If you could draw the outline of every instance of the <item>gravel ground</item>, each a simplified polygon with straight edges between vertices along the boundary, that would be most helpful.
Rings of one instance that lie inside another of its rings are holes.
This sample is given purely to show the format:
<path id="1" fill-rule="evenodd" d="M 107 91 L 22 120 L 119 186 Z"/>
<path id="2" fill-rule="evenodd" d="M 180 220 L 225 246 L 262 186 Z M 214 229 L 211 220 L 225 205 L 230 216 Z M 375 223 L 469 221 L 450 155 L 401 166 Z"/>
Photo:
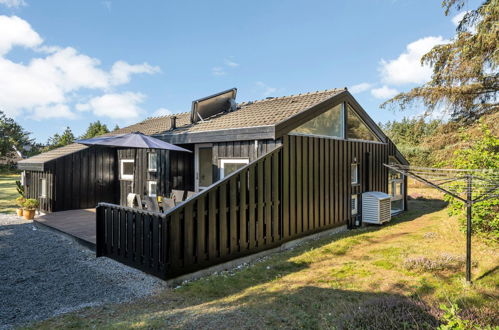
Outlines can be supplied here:
<path id="1" fill-rule="evenodd" d="M 106 258 L 96 258 L 94 253 L 63 235 L 38 227 L 31 223 L 9 214 L 0 214 L 0 329 L 6 329 L 33 321 L 40 320 L 86 307 L 109 303 L 125 302 L 133 299 L 150 295 L 166 287 L 165 282 Z"/>

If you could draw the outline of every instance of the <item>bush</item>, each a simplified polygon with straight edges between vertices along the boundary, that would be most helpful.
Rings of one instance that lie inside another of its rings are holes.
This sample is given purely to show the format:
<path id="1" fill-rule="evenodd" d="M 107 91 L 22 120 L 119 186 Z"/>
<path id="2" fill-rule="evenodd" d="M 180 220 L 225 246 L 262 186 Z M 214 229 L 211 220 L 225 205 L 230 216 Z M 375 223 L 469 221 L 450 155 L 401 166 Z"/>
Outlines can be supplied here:
<path id="1" fill-rule="evenodd" d="M 23 208 L 27 210 L 36 210 L 39 206 L 39 201 L 36 199 L 26 199 L 24 203 L 23 204 Z"/>
<path id="2" fill-rule="evenodd" d="M 462 137 L 467 143 L 466 147 L 455 151 L 453 161 L 453 166 L 459 169 L 499 169 L 499 137 L 494 136 L 486 125 L 480 124 L 481 134 L 475 138 L 465 133 Z M 497 197 L 498 192 L 497 190 L 491 194 L 496 194 L 496 197 L 483 201 L 478 202 L 473 205 L 472 222 L 473 232 L 497 239 L 499 238 L 499 197 Z M 466 209 L 462 202 L 450 196 L 446 195 L 446 199 L 449 203 L 449 215 L 459 215 L 461 221 L 461 225 L 464 230 L 466 224 Z M 491 187 L 485 187 L 483 188 L 474 188 L 473 197 L 483 193 Z M 490 176 L 492 180 L 497 180 L 497 171 L 494 177 Z"/>

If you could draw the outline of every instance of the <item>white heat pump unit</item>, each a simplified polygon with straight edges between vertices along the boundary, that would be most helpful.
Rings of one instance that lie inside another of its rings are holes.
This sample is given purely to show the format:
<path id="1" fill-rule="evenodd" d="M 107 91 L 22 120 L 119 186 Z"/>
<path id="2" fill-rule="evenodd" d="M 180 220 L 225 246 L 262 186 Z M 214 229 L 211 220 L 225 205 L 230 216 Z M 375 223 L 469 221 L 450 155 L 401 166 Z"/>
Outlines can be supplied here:
<path id="1" fill-rule="evenodd" d="M 362 220 L 364 223 L 381 224 L 390 221 L 391 217 L 391 196 L 383 192 L 378 192 L 374 191 L 372 192 L 366 192 L 362 194 Z"/>

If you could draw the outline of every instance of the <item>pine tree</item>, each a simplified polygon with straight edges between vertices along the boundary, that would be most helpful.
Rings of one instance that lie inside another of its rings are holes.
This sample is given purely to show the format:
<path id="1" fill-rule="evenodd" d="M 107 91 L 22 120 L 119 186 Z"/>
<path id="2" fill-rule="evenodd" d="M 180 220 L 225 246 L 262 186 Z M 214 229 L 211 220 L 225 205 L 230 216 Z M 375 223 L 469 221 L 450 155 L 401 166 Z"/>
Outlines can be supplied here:
<path id="1" fill-rule="evenodd" d="M 458 25 L 455 38 L 449 43 L 435 46 L 432 50 L 422 57 L 421 62 L 432 66 L 433 72 L 431 81 L 408 92 L 399 94 L 386 102 L 381 106 L 398 105 L 402 110 L 414 105 L 423 103 L 429 113 L 445 108 L 448 113 L 455 119 L 475 120 L 484 114 L 499 110 L 498 100 L 499 82 L 499 48 L 499 0 L 486 0 L 475 10 L 470 11 L 466 14 Z M 446 16 L 454 9 L 460 11 L 464 6 L 467 0 L 444 0 L 443 5 Z"/>
<path id="2" fill-rule="evenodd" d="M 90 123 L 86 131 L 81 137 L 81 139 L 88 139 L 101 135 L 108 133 L 109 133 L 109 131 L 106 125 L 101 123 L 100 121 L 98 121 Z"/>

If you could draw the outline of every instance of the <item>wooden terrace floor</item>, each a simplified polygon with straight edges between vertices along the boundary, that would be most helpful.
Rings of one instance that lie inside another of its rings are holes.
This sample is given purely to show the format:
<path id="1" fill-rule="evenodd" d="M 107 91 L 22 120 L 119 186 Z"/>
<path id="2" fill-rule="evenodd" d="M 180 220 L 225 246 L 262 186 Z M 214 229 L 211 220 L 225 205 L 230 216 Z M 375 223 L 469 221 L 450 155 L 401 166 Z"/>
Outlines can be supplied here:
<path id="1" fill-rule="evenodd" d="M 95 209 L 75 209 L 77 210 L 72 210 L 49 213 L 45 215 L 38 216 L 34 220 L 39 223 L 74 237 L 83 243 L 92 247 L 95 248 L 96 240 L 96 222 Z"/>

